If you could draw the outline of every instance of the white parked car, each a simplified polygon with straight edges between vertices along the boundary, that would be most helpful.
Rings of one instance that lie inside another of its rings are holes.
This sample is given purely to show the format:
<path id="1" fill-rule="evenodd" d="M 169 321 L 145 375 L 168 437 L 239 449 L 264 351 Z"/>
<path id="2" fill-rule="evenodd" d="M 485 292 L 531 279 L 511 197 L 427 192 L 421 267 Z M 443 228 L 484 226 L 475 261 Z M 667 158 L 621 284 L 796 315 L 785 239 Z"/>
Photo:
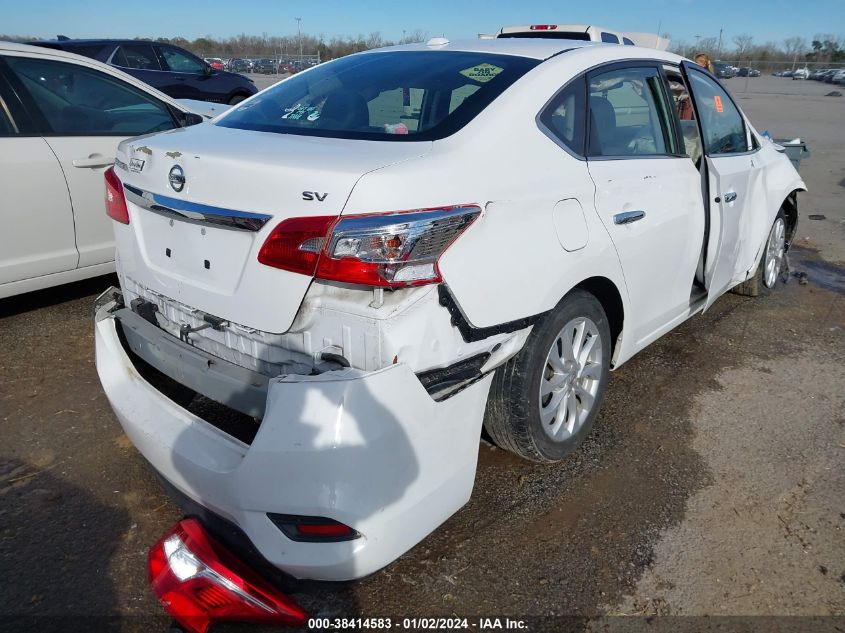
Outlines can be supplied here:
<path id="1" fill-rule="evenodd" d="M 675 55 L 657 50 L 538 39 L 502 39 L 455 42 L 437 41 L 370 51 L 320 65 L 266 89 L 208 124 L 121 143 L 115 169 L 108 172 L 108 214 L 114 219 L 120 287 L 102 296 L 96 318 L 96 361 L 103 387 L 125 432 L 178 498 L 211 525 L 235 525 L 266 561 L 296 577 L 335 580 L 360 578 L 386 565 L 420 541 L 466 502 L 472 491 L 482 424 L 499 446 L 540 463 L 560 461 L 588 435 L 596 419 L 610 371 L 740 283 L 773 289 L 797 222 L 797 193 L 806 187 L 782 150 L 757 133 L 729 94 L 709 73 Z M 175 536 L 164 546 L 164 566 L 183 546 Z"/>
<path id="2" fill-rule="evenodd" d="M 564 39 L 576 41 L 588 41 L 631 45 L 635 45 L 634 41 L 623 33 L 615 30 L 593 25 L 573 24 L 536 24 L 532 25 L 502 27 L 496 35 L 496 38 L 528 38 L 551 39 Z"/>
<path id="3" fill-rule="evenodd" d="M 112 164 L 118 143 L 128 137 L 193 124 L 224 110 L 225 106 L 195 102 L 180 103 L 115 68 L 75 54 L 0 41 L 0 190 L 3 200 L 0 209 L 4 229 L 0 235 L 0 298 L 114 271 L 113 229 L 102 213 L 104 194 L 103 171 Z"/>
<path id="4" fill-rule="evenodd" d="M 793 80 L 800 79 L 808 79 L 810 74 L 809 68 L 805 67 L 803 68 L 799 68 L 794 71 L 791 76 Z"/>

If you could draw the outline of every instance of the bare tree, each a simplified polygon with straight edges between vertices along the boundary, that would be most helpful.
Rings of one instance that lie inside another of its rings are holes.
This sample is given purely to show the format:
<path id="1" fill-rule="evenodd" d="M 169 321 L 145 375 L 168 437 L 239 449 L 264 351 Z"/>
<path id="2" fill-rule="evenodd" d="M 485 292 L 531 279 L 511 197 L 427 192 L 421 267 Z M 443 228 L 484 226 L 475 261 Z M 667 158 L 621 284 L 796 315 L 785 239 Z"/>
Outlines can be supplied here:
<path id="1" fill-rule="evenodd" d="M 807 43 L 805 39 L 801 37 L 796 36 L 784 39 L 784 51 L 789 59 L 796 59 L 800 56 L 804 55 L 807 49 Z"/>
<path id="2" fill-rule="evenodd" d="M 742 59 L 752 46 L 753 38 L 750 34 L 745 33 L 733 36 L 732 41 L 734 42 L 736 49 L 736 53 L 737 59 L 741 61 Z"/>

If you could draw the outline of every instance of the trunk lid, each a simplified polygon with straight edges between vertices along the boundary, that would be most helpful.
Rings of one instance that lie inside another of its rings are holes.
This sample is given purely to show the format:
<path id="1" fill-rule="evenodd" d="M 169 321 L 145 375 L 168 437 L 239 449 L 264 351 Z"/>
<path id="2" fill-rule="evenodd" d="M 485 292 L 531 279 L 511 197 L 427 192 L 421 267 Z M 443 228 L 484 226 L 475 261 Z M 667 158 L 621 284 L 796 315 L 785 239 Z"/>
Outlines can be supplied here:
<path id="1" fill-rule="evenodd" d="M 149 137 L 139 137 L 120 144 L 116 173 L 124 183 L 131 221 L 129 226 L 116 225 L 119 272 L 144 288 L 201 311 L 243 326 L 277 334 L 289 329 L 312 277 L 265 266 L 257 261 L 258 252 L 272 229 L 281 221 L 290 217 L 339 215 L 359 178 L 368 172 L 428 153 L 432 143 L 376 142 L 277 134 L 230 129 L 206 123 Z M 179 191 L 179 174 L 185 179 Z"/>

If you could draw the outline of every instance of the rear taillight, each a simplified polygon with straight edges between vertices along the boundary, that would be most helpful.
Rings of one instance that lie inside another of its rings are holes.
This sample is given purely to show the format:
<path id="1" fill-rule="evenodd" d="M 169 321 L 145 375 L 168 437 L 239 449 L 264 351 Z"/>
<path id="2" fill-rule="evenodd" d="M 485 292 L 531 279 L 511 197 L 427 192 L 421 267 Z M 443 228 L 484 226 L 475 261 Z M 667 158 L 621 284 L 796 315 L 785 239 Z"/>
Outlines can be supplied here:
<path id="1" fill-rule="evenodd" d="M 308 616 L 301 608 L 246 566 L 207 534 L 197 519 L 184 519 L 150 549 L 148 560 L 149 581 L 154 592 L 168 613 L 187 630 L 193 633 L 205 633 L 215 621 L 232 621 L 303 626 Z"/>
<path id="2" fill-rule="evenodd" d="M 317 278 L 355 284 L 384 287 L 398 287 L 441 282 L 437 261 L 450 245 L 482 213 L 479 207 L 471 205 L 393 213 L 340 217 L 296 218 L 283 221 L 270 235 L 259 253 L 259 261 L 268 265 L 305 274 L 315 274 Z"/>
<path id="3" fill-rule="evenodd" d="M 130 224 L 128 210 L 122 184 L 115 173 L 114 167 L 110 167 L 104 172 L 105 184 L 105 199 L 107 215 L 113 219 L 124 224 Z"/>
<path id="4" fill-rule="evenodd" d="M 277 268 L 308 275 L 314 275 L 319 257 L 325 242 L 325 237 L 332 224 L 337 220 L 337 216 L 317 216 L 292 218 L 285 220 L 275 227 L 261 248 L 258 257 L 260 263 Z"/>

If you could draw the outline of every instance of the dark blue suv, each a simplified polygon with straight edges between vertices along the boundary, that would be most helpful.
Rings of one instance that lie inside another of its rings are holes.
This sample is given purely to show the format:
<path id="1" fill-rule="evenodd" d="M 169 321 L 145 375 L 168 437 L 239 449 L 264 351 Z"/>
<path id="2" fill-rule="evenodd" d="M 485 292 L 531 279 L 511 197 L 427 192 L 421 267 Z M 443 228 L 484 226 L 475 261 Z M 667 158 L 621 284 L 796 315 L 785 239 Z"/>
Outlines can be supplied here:
<path id="1" fill-rule="evenodd" d="M 253 82 L 245 76 L 234 73 L 214 70 L 204 60 L 181 48 L 170 44 L 139 40 L 85 40 L 59 39 L 46 41 L 27 42 L 34 45 L 67 51 L 89 57 L 116 67 L 176 99 L 191 99 L 230 104 L 235 104 L 256 93 L 257 89 Z"/>

